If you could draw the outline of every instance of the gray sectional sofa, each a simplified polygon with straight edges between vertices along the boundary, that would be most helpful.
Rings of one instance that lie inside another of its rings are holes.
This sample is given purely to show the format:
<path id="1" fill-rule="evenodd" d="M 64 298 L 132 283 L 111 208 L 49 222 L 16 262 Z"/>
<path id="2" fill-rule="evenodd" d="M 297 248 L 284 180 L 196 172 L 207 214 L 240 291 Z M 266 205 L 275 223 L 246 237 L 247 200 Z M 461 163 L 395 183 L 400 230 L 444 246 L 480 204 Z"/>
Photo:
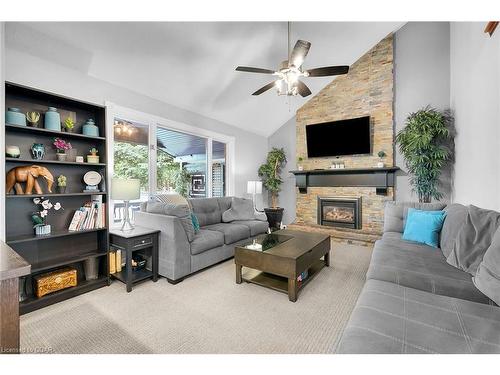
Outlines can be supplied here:
<path id="1" fill-rule="evenodd" d="M 200 225 L 199 232 L 191 236 L 186 230 L 180 217 L 158 213 L 147 212 L 146 204 L 141 206 L 141 211 L 134 214 L 137 225 L 160 230 L 159 267 L 159 274 L 167 278 L 170 283 L 177 283 L 190 274 L 234 256 L 234 249 L 237 244 L 248 241 L 256 236 L 268 232 L 268 221 L 256 220 L 241 220 L 224 223 L 222 219 L 222 214 L 231 207 L 232 197 L 222 198 L 198 198 L 189 200 L 190 209 L 196 216 Z"/>
<path id="2" fill-rule="evenodd" d="M 371 262 L 366 276 L 367 280 L 344 332 L 336 348 L 336 353 L 500 353 L 500 308 L 484 294 L 476 288 L 470 274 L 450 265 L 447 261 L 458 236 L 462 233 L 467 211 L 467 207 L 457 204 L 448 205 L 388 202 L 385 211 L 384 234 L 375 244 Z M 447 215 L 440 236 L 440 249 L 403 240 L 402 236 L 408 207 L 432 210 L 446 209 Z M 476 240 L 493 234 L 478 231 Z"/>

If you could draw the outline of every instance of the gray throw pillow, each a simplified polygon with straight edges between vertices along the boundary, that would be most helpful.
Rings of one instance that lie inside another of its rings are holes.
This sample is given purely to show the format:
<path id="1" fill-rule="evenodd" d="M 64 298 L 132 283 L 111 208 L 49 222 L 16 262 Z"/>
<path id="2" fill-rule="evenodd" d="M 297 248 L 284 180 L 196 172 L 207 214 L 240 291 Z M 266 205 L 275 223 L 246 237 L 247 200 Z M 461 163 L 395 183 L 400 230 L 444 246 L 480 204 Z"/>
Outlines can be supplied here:
<path id="1" fill-rule="evenodd" d="M 446 259 L 447 263 L 468 273 L 475 277 L 479 265 L 492 242 L 494 236 L 500 224 L 500 213 L 495 211 L 479 208 L 471 205 L 467 207 L 467 215 L 464 223 L 460 230 L 456 239 L 452 250 Z"/>
<path id="2" fill-rule="evenodd" d="M 467 217 L 468 212 L 468 208 L 466 206 L 459 204 L 455 203 L 449 205 L 445 208 L 446 216 L 441 232 L 440 239 L 440 247 L 442 252 L 445 257 L 449 256 L 453 249 L 456 239 L 464 225 Z"/>
<path id="3" fill-rule="evenodd" d="M 231 222 L 237 220 L 255 220 L 255 211 L 254 206 L 252 200 L 243 198 L 239 198 L 233 197 L 231 203 L 231 207 L 227 210 L 223 212 L 222 217 L 222 222 Z"/>
<path id="4" fill-rule="evenodd" d="M 487 250 L 477 270 L 476 276 L 473 279 L 474 285 L 484 294 L 498 305 L 500 305 L 500 228 L 496 230 L 496 231 L 491 244 Z"/>
<path id="5" fill-rule="evenodd" d="M 188 205 L 177 205 L 169 204 L 158 202 L 147 202 L 146 212 L 156 214 L 161 214 L 170 216 L 174 216 L 179 218 L 183 227 L 185 231 L 189 242 L 193 241 L 195 235 L 195 231 L 192 220 L 191 215 L 190 209 Z"/>
<path id="6" fill-rule="evenodd" d="M 393 202 L 390 201 L 386 203 L 384 211 L 384 225 L 383 232 L 396 232 L 403 233 L 409 208 L 413 208 L 421 210 L 432 211 L 438 211 L 443 210 L 446 204 L 437 202 L 433 203 L 405 202 L 407 201 Z"/>

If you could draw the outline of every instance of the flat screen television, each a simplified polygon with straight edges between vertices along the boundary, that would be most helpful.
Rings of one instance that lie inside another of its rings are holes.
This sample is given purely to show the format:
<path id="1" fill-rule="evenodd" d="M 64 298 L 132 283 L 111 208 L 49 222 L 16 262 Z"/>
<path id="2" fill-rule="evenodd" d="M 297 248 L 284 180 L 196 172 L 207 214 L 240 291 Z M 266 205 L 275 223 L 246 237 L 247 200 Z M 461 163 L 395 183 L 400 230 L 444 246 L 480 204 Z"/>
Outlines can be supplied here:
<path id="1" fill-rule="evenodd" d="M 371 153 L 371 143 L 370 120 L 369 116 L 363 117 L 309 125 L 306 126 L 306 136 L 308 157 L 326 157 L 367 154 Z"/>

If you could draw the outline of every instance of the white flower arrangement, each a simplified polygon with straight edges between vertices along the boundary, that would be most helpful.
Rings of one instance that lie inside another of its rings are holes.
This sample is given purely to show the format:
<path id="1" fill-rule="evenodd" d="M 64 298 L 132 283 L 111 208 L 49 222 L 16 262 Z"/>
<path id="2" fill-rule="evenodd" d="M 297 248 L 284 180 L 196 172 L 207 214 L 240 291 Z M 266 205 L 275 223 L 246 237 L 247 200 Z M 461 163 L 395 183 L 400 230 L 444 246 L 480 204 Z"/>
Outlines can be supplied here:
<path id="1" fill-rule="evenodd" d="M 61 209 L 63 209 L 60 203 L 58 202 L 53 205 L 48 198 L 46 200 L 44 197 L 34 198 L 33 203 L 39 207 L 39 211 L 33 212 L 32 216 L 32 220 L 35 227 L 42 226 L 46 225 L 47 217 L 51 209 L 58 211 Z"/>

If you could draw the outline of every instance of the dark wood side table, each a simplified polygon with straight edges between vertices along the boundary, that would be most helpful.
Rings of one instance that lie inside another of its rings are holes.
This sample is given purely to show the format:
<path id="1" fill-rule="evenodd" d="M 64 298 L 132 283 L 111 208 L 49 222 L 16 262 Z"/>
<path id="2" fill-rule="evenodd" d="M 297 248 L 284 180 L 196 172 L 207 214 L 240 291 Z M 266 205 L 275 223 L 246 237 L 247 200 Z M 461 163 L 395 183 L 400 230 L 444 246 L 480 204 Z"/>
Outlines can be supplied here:
<path id="1" fill-rule="evenodd" d="M 151 279 L 156 282 L 158 278 L 158 259 L 159 237 L 159 230 L 135 226 L 134 230 L 122 231 L 119 229 L 110 229 L 110 247 L 114 249 L 122 251 L 122 258 L 124 255 L 126 259 L 125 266 L 121 271 L 111 274 L 112 277 L 117 279 L 126 284 L 126 291 L 131 293 L 133 284 L 144 280 Z M 143 269 L 132 271 L 132 256 L 134 251 L 151 249 L 152 265 L 152 270 Z"/>

